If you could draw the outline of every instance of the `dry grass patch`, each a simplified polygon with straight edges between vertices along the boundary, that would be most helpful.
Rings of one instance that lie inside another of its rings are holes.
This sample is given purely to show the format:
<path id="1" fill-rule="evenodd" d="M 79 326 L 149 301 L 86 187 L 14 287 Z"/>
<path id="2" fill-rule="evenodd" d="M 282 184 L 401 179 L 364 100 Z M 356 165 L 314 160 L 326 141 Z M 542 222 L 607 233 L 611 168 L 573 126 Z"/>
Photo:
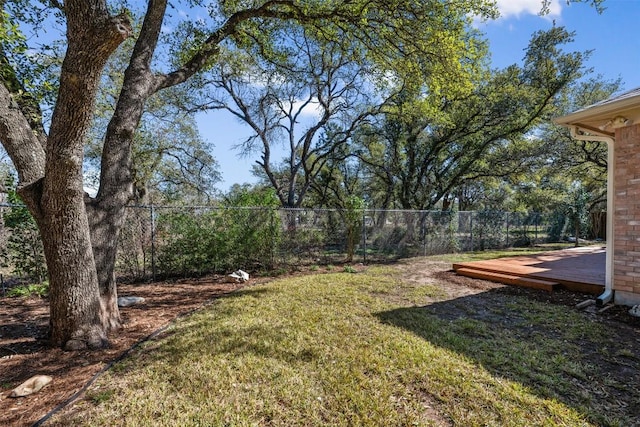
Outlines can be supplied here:
<path id="1" fill-rule="evenodd" d="M 418 425 L 439 426 L 631 425 L 638 420 L 638 391 L 626 390 L 623 378 L 605 374 L 605 367 L 598 367 L 597 348 L 606 348 L 606 356 L 625 360 L 630 366 L 629 384 L 638 384 L 638 341 L 615 342 L 621 333 L 612 326 L 560 305 L 546 303 L 500 288 L 448 300 L 450 285 L 434 277 L 417 284 L 403 280 L 401 270 L 384 266 L 357 273 L 335 273 L 289 278 L 249 288 L 225 297 L 204 310 L 175 324 L 165 336 L 144 346 L 102 378 L 88 392 L 85 399 L 51 421 L 55 425 L 125 425 L 342 426 Z M 593 345 L 594 351 L 584 355 L 584 342 Z M 605 400 L 599 390 L 615 398 L 618 404 Z"/>

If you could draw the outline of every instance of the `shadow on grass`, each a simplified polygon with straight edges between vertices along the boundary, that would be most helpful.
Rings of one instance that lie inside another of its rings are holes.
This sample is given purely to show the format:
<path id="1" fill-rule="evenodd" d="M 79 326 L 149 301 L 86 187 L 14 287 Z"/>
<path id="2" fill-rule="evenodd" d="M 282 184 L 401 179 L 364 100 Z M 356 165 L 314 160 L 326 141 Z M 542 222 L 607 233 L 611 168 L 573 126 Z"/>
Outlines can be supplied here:
<path id="1" fill-rule="evenodd" d="M 556 399 L 584 414 L 589 420 L 599 425 L 640 425 L 640 356 L 640 340 L 637 329 L 623 324 L 601 322 L 597 318 L 564 306 L 543 303 L 527 297 L 514 296 L 507 287 L 420 307 L 404 307 L 376 314 L 383 323 L 402 328 L 433 344 L 465 356 L 482 366 L 495 376 L 518 382 L 542 398 Z"/>

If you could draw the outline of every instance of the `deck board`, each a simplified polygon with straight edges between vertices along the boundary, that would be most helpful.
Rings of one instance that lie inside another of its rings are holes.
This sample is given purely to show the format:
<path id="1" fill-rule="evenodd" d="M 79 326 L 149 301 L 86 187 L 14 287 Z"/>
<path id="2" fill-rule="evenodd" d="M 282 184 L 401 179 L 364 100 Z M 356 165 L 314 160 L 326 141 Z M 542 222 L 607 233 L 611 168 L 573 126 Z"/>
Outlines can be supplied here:
<path id="1" fill-rule="evenodd" d="M 464 275 L 470 275 L 468 270 L 476 270 L 475 276 L 479 275 L 478 271 L 485 272 L 492 272 L 497 275 L 514 276 L 558 283 L 563 287 L 575 291 L 599 294 L 604 290 L 605 278 L 605 267 L 606 257 L 605 248 L 600 246 L 589 246 L 548 252 L 536 255 L 520 256 L 454 264 L 453 268 L 457 271 L 462 270 L 459 274 Z M 507 280 L 501 283 L 512 284 Z"/>

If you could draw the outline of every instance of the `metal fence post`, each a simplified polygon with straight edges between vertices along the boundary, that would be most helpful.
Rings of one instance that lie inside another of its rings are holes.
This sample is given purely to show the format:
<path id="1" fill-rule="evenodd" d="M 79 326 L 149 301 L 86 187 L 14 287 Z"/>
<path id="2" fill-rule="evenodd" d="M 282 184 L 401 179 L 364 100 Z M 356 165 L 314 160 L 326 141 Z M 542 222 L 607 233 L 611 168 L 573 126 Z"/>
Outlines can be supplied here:
<path id="1" fill-rule="evenodd" d="M 449 223 L 448 232 L 449 236 L 448 237 L 449 241 L 447 244 L 447 250 L 451 252 L 451 248 L 457 247 L 458 245 L 457 237 L 455 231 L 457 228 L 455 225 L 454 216 L 457 221 L 457 212 L 450 208 L 449 213 Z"/>
<path id="2" fill-rule="evenodd" d="M 506 247 L 509 247 L 509 221 L 510 219 L 509 212 L 506 212 Z"/>
<path id="3" fill-rule="evenodd" d="M 275 268 L 276 262 L 276 255 L 277 251 L 276 244 L 277 234 L 276 236 L 275 221 L 275 217 L 277 214 L 277 208 L 273 207 L 269 209 L 270 217 L 270 221 L 271 241 L 272 239 L 271 246 L 271 261 L 270 259 L 271 268 Z"/>
<path id="4" fill-rule="evenodd" d="M 366 210 L 363 210 L 362 223 L 363 246 L 363 264 L 366 264 L 367 260 L 367 240 L 366 219 Z"/>
<path id="5" fill-rule="evenodd" d="M 470 246 L 471 244 L 470 250 L 473 251 L 474 249 L 474 243 L 473 238 L 474 240 L 473 229 L 473 221 L 474 211 L 470 211 L 470 222 L 469 220 L 470 228 Z"/>
<path id="6" fill-rule="evenodd" d="M 427 252 L 427 234 L 426 219 L 421 218 L 421 233 L 423 244 L 423 256 L 425 256 L 426 258 Z M 421 213 L 421 217 L 422 216 L 426 215 L 426 213 Z"/>
<path id="7" fill-rule="evenodd" d="M 155 213 L 154 206 L 152 203 L 149 208 L 150 208 L 151 230 L 151 259 L 152 279 L 155 283 L 156 279 L 156 275 L 155 254 Z"/>

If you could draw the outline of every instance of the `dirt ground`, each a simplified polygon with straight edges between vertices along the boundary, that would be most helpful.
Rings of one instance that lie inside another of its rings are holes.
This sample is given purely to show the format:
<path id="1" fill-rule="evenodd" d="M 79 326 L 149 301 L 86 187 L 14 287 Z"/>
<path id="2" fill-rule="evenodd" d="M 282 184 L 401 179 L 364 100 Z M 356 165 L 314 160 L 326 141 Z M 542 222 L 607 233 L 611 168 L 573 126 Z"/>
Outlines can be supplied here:
<path id="1" fill-rule="evenodd" d="M 112 337 L 110 348 L 99 351 L 68 352 L 47 347 L 46 337 L 48 324 L 48 302 L 41 298 L 0 298 L 0 426 L 31 426 L 56 407 L 62 404 L 80 390 L 97 374 L 133 346 L 168 324 L 177 317 L 202 307 L 217 297 L 233 291 L 244 285 L 225 282 L 226 278 L 217 275 L 203 278 L 146 284 L 119 285 L 119 296 L 139 296 L 146 299 L 142 304 L 120 309 L 124 327 L 118 334 Z M 53 376 L 53 382 L 40 392 L 23 398 L 9 398 L 11 390 L 32 376 L 37 374 Z"/>
<path id="2" fill-rule="evenodd" d="M 38 298 L 0 298 L 0 426 L 28 426 L 38 422 L 51 411 L 68 403 L 99 373 L 137 344 L 165 326 L 177 317 L 191 312 L 209 303 L 217 297 L 234 291 L 243 286 L 249 286 L 269 279 L 254 279 L 243 285 L 225 282 L 225 277 L 211 276 L 203 278 L 146 284 L 121 285 L 118 292 L 122 296 L 140 296 L 146 298 L 143 304 L 120 309 L 124 324 L 123 330 L 112 338 L 111 347 L 101 351 L 66 352 L 47 347 L 48 306 L 46 300 Z M 425 283 L 436 281 L 443 286 L 449 299 L 479 294 L 492 289 L 504 288 L 510 293 L 529 296 L 541 301 L 573 307 L 591 296 L 562 291 L 552 293 L 518 288 L 509 288 L 499 284 L 458 276 L 449 270 L 450 265 L 421 259 L 399 263 L 397 268 L 412 273 L 404 275 L 407 280 Z M 596 312 L 593 307 L 594 314 L 630 330 L 628 336 L 640 348 L 640 319 L 630 316 L 625 307 L 613 307 L 603 312 Z M 9 398 L 11 390 L 35 374 L 49 375 L 53 377 L 53 382 L 40 392 L 24 398 Z"/>

